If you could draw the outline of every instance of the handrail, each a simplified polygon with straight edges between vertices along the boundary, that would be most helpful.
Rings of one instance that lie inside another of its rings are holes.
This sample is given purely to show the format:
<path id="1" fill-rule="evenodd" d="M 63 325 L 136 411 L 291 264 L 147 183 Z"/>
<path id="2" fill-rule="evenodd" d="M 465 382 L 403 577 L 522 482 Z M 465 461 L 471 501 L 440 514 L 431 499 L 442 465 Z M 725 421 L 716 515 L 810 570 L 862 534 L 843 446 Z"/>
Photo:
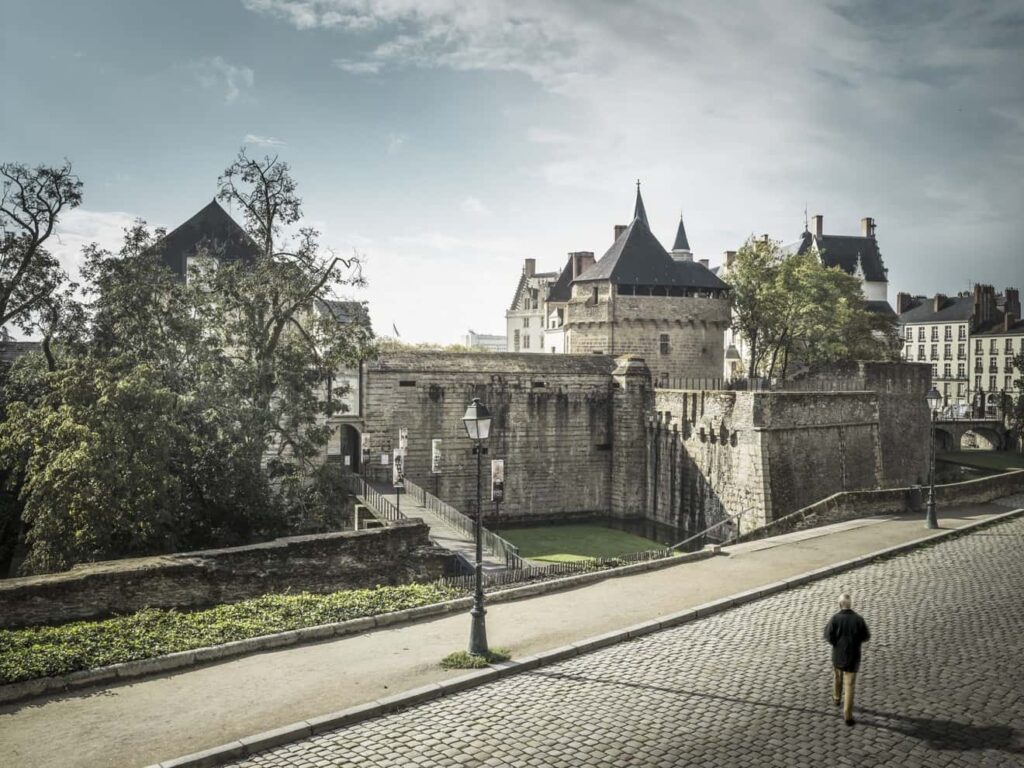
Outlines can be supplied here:
<path id="1" fill-rule="evenodd" d="M 402 513 L 382 494 L 374 488 L 360 475 L 345 471 L 341 476 L 347 491 L 361 497 L 374 512 L 378 516 L 390 522 L 397 522 L 408 518 Z"/>
<path id="2" fill-rule="evenodd" d="M 703 536 L 710 531 L 718 527 L 726 524 L 748 512 L 754 511 L 752 508 L 747 508 L 712 525 L 700 532 L 683 540 L 676 544 L 670 546 L 669 549 L 674 550 L 690 542 Z"/>
<path id="3" fill-rule="evenodd" d="M 475 538 L 475 521 L 462 513 L 451 505 L 431 494 L 406 477 L 405 486 L 407 493 L 421 505 L 470 538 Z M 486 548 L 497 556 L 504 559 L 507 568 L 523 568 L 524 562 L 517 547 L 510 542 L 485 528 L 482 528 L 482 543 Z"/>

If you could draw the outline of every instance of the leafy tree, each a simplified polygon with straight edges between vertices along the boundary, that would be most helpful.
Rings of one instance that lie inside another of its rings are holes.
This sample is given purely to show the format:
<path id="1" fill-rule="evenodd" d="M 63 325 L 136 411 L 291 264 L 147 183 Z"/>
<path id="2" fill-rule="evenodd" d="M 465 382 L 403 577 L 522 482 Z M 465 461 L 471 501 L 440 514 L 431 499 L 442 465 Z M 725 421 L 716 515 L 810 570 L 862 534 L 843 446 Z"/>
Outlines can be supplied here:
<path id="1" fill-rule="evenodd" d="M 1006 411 L 1006 420 L 1012 436 L 1015 441 L 1018 453 L 1024 451 L 1024 352 L 1013 356 L 1013 366 L 1018 376 L 1013 380 L 1013 393 L 1008 393 L 1009 401 Z"/>
<path id="2" fill-rule="evenodd" d="M 26 331 L 33 329 L 32 316 L 67 278 L 55 257 L 46 250 L 45 244 L 53 234 L 62 211 L 78 207 L 82 198 L 82 183 L 72 172 L 70 163 L 66 162 L 60 167 L 41 166 L 33 168 L 21 163 L 0 163 L 0 326 L 13 322 Z"/>
<path id="3" fill-rule="evenodd" d="M 734 312 L 733 325 L 747 341 L 750 351 L 749 376 L 785 377 L 792 363 L 816 364 L 848 359 L 875 359 L 891 357 L 893 325 L 865 310 L 859 280 L 840 269 L 822 266 L 818 255 L 811 253 L 784 255 L 777 241 L 750 238 L 738 252 L 727 276 L 733 289 Z"/>
<path id="4" fill-rule="evenodd" d="M 269 448 L 279 457 L 267 466 L 276 480 L 294 477 L 297 466 L 308 468 L 313 458 L 320 455 L 329 435 L 325 419 L 340 409 L 339 399 L 323 397 L 323 383 L 343 365 L 354 365 L 372 351 L 372 333 L 365 315 L 340 323 L 329 307 L 340 289 L 364 285 L 359 255 L 344 259 L 319 246 L 319 233 L 311 227 L 296 227 L 301 221 L 301 202 L 287 164 L 275 157 L 249 158 L 244 149 L 220 177 L 218 197 L 241 210 L 249 233 L 260 249 L 253 263 L 220 263 L 197 274 L 197 287 L 207 299 L 205 317 L 217 320 L 218 346 L 229 352 L 228 381 L 240 404 L 241 452 L 253 468 L 261 465 Z"/>

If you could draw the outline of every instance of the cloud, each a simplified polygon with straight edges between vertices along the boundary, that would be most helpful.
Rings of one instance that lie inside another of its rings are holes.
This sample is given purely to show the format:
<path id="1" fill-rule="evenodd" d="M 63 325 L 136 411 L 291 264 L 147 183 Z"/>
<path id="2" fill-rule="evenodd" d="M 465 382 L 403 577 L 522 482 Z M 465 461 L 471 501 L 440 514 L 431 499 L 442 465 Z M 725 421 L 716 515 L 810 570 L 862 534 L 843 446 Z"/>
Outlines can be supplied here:
<path id="1" fill-rule="evenodd" d="M 366 60 L 360 61 L 343 58 L 337 58 L 333 60 L 334 66 L 344 71 L 354 74 L 378 74 L 383 66 L 383 62 Z"/>
<path id="2" fill-rule="evenodd" d="M 286 146 L 286 142 L 277 138 L 252 134 L 246 134 L 243 140 L 243 143 L 267 147 L 281 147 Z"/>
<path id="3" fill-rule="evenodd" d="M 478 216 L 488 216 L 492 214 L 490 210 L 478 197 L 469 196 L 463 200 L 460 207 L 463 212 Z"/>
<path id="4" fill-rule="evenodd" d="M 251 68 L 230 63 L 220 56 L 215 56 L 193 61 L 189 67 L 202 87 L 209 90 L 223 90 L 225 104 L 231 104 L 235 102 L 254 86 L 254 73 Z"/>
<path id="5" fill-rule="evenodd" d="M 47 247 L 58 259 L 64 269 L 73 280 L 80 279 L 79 270 L 82 263 L 82 247 L 95 242 L 102 248 L 117 252 L 123 243 L 124 230 L 132 225 L 136 218 L 133 214 L 117 211 L 97 211 L 80 208 L 76 208 L 62 214 L 54 236 L 47 242 Z"/>
<path id="6" fill-rule="evenodd" d="M 388 136 L 387 154 L 392 156 L 397 154 L 402 151 L 407 142 L 408 137 L 403 134 L 397 134 L 393 133 Z"/>

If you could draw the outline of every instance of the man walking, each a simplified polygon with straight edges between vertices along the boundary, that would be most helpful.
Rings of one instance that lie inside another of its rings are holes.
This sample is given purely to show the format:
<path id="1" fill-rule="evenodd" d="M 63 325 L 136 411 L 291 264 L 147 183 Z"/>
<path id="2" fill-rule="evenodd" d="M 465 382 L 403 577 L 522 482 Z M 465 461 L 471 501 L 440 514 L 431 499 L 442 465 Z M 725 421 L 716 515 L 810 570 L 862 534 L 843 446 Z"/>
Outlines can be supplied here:
<path id="1" fill-rule="evenodd" d="M 830 620 L 824 631 L 824 638 L 832 647 L 832 660 L 834 671 L 833 701 L 837 705 L 844 703 L 844 719 L 848 726 L 854 725 L 853 706 L 856 676 L 861 658 L 861 644 L 870 639 L 870 633 L 866 624 L 862 617 L 851 609 L 851 597 L 845 593 L 839 596 L 839 611 Z"/>

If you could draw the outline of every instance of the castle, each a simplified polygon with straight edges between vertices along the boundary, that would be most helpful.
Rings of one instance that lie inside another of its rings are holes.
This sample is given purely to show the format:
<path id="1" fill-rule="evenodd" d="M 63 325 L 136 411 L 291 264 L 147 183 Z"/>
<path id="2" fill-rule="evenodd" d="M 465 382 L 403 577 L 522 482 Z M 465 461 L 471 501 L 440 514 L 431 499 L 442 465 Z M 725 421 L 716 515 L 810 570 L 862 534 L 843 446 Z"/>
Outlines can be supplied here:
<path id="1" fill-rule="evenodd" d="M 510 310 L 506 313 L 510 351 L 641 356 L 645 360 L 659 387 L 683 382 L 711 381 L 722 376 L 725 333 L 730 323 L 729 287 L 701 261 L 694 261 L 681 218 L 672 251 L 668 253 L 651 231 L 638 184 L 632 224 L 615 226 L 613 246 L 596 262 L 592 252 L 572 252 L 561 273 L 535 273 L 535 259 L 527 259 Z"/>

